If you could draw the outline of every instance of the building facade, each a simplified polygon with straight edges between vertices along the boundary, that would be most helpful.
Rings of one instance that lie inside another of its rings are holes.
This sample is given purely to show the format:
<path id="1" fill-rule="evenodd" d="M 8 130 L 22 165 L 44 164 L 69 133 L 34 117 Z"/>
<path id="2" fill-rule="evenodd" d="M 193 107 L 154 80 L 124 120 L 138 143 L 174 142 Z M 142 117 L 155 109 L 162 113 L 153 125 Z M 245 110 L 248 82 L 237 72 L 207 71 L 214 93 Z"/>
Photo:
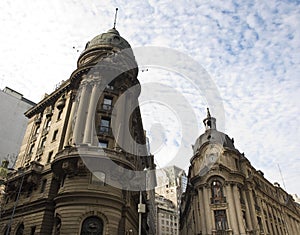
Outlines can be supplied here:
<path id="1" fill-rule="evenodd" d="M 255 169 L 247 158 L 234 147 L 234 142 L 224 133 L 217 131 L 216 126 L 216 119 L 211 117 L 208 110 L 208 115 L 204 122 L 206 130 L 197 140 L 193 148 L 194 154 L 190 161 L 187 189 L 182 198 L 180 225 L 180 234 L 184 235 L 197 234 L 248 234 L 293 235 L 299 234 L 300 228 L 300 211 L 298 205 L 289 194 L 282 189 L 278 183 L 271 184 L 264 176 L 263 172 Z"/>
<path id="2" fill-rule="evenodd" d="M 73 234 L 137 234 L 141 228 L 143 234 L 148 234 L 150 230 L 155 234 L 153 221 L 147 219 L 150 208 L 143 208 L 143 204 L 151 205 L 153 192 L 147 193 L 143 187 L 144 181 L 139 175 L 145 168 L 154 170 L 153 156 L 147 153 L 146 139 L 143 128 L 138 101 L 138 97 L 140 93 L 140 85 L 137 78 L 138 70 L 134 55 L 128 42 L 114 28 L 97 36 L 87 43 L 77 62 L 77 68 L 66 81 L 32 108 L 27 111 L 26 115 L 29 120 L 26 131 L 14 171 L 9 173 L 6 187 L 6 191 L 0 223 L 0 234 L 58 234 L 62 235 Z"/>
<path id="3" fill-rule="evenodd" d="M 181 197 L 186 188 L 187 178 L 184 170 L 178 167 L 174 166 L 168 166 L 170 167 L 165 167 L 156 171 L 157 187 L 155 187 L 156 199 L 156 210 L 157 214 L 156 221 L 157 234 L 172 234 L 174 235 L 179 234 L 179 209 L 181 202 Z"/>
<path id="4" fill-rule="evenodd" d="M 174 235 L 179 234 L 179 223 L 179 216 L 177 206 L 170 200 L 161 195 L 156 194 L 155 198 L 156 208 L 156 227 L 157 235 Z"/>
<path id="5" fill-rule="evenodd" d="M 22 139 L 25 133 L 27 122 L 28 121 L 24 114 L 27 110 L 35 105 L 35 103 L 23 97 L 23 95 L 16 91 L 10 88 L 6 87 L 2 90 L 0 90 L 0 108 L 1 112 L 0 119 L 0 139 L 1 137 L 0 146 L 0 162 L 5 159 L 8 159 L 10 162 L 9 166 L 12 167 L 16 159 L 19 150 L 22 143 Z"/>

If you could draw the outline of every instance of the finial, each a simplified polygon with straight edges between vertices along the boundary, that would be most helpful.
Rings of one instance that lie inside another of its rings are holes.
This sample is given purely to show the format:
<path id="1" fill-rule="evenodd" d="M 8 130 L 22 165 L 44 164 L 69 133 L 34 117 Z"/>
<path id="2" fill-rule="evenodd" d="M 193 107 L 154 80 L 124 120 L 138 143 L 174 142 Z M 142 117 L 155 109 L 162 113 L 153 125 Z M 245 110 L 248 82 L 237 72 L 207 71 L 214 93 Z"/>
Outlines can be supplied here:
<path id="1" fill-rule="evenodd" d="M 116 8 L 115 17 L 114 21 L 114 25 L 113 29 L 115 29 L 117 17 L 117 14 L 118 8 Z"/>
<path id="2" fill-rule="evenodd" d="M 207 109 L 207 118 L 210 118 L 211 116 L 209 109 L 208 107 Z"/>

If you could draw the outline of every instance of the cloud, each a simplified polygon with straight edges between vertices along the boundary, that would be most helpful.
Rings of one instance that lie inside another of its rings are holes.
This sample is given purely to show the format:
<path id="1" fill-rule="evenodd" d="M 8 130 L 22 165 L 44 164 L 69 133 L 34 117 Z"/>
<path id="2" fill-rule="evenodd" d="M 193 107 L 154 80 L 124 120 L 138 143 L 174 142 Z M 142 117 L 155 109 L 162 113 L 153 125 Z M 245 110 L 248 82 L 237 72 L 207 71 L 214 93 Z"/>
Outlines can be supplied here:
<path id="1" fill-rule="evenodd" d="M 96 35 L 106 31 L 113 26 L 114 8 L 119 7 L 117 27 L 122 36 L 134 47 L 150 45 L 155 46 L 166 46 L 187 54 L 193 58 L 206 69 L 218 88 L 222 98 L 226 114 L 226 132 L 235 139 L 236 147 L 247 156 L 255 167 L 265 172 L 265 176 L 272 182 L 281 180 L 277 165 L 281 165 L 287 188 L 291 193 L 296 192 L 300 196 L 300 185 L 295 180 L 299 166 L 300 112 L 299 108 L 300 90 L 299 76 L 300 72 L 300 14 L 299 1 L 221 1 L 159 1 L 153 0 L 145 1 L 76 1 L 72 0 L 60 1 L 19 1 L 3 1 L 0 17 L 1 25 L 0 54 L 0 87 L 9 86 L 24 94 L 26 98 L 38 101 L 45 92 L 50 93 L 61 80 L 67 80 L 76 66 L 76 62 L 87 41 L 91 40 Z M 154 74 L 159 81 L 171 85 L 178 91 L 182 93 L 194 110 L 199 121 L 197 125 L 201 128 L 207 102 L 187 80 L 173 74 L 160 71 Z M 178 132 L 165 132 L 173 136 L 167 142 L 173 151 L 180 142 Z M 143 113 L 144 120 L 150 120 L 151 110 Z M 171 121 L 166 117 L 169 122 L 167 129 L 172 130 Z M 140 73 L 140 79 L 151 79 Z"/>

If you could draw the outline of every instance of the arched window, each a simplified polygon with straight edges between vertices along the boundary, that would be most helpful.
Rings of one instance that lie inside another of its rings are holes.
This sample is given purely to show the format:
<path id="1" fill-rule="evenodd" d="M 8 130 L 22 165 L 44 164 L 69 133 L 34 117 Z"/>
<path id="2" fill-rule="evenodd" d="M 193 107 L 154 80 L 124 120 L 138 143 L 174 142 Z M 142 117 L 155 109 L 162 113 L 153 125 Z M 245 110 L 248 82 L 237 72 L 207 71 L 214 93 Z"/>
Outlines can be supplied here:
<path id="1" fill-rule="evenodd" d="M 24 224 L 22 224 L 24 223 L 20 224 L 16 232 L 16 235 L 23 235 L 24 233 Z"/>
<path id="2" fill-rule="evenodd" d="M 223 192 L 223 188 L 221 182 L 217 180 L 214 180 L 212 183 L 211 187 L 212 193 L 212 203 L 224 203 L 226 202 Z"/>
<path id="3" fill-rule="evenodd" d="M 54 228 L 54 235 L 60 235 L 61 225 L 61 220 L 59 215 L 56 215 L 55 219 Z"/>
<path id="4" fill-rule="evenodd" d="M 81 231 L 81 235 L 102 235 L 103 233 L 103 221 L 99 218 L 96 216 L 92 216 L 87 218 L 83 221 Z"/>
<path id="5" fill-rule="evenodd" d="M 7 226 L 6 227 L 4 234 L 5 235 L 10 235 L 11 229 L 11 227 Z M 9 230 L 9 231 L 8 232 L 8 230 Z"/>

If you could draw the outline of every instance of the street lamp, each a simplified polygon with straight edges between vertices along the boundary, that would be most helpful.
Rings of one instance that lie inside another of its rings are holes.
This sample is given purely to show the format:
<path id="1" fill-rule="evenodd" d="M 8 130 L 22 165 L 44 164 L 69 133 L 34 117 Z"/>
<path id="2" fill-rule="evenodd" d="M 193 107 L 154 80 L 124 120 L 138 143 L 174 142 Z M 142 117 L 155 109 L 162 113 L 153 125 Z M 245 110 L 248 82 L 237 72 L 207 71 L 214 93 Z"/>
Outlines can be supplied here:
<path id="1" fill-rule="evenodd" d="M 12 213 L 10 219 L 6 232 L 6 235 L 9 235 L 15 212 L 19 198 L 21 191 L 24 180 L 25 175 L 24 171 L 18 171 L 22 173 L 22 176 L 21 181 L 15 202 Z M 10 170 L 15 171 L 14 169 L 10 168 L 7 169 Z"/>
<path id="2" fill-rule="evenodd" d="M 142 203 L 142 186 L 141 186 L 139 197 L 138 211 L 139 217 L 139 231 L 138 229 L 139 235 L 143 234 L 142 233 L 142 214 L 145 213 L 146 213 L 146 205 Z M 145 186 L 146 184 L 146 179 L 147 169 L 146 167 L 143 171 L 144 174 L 145 172 L 144 180 L 145 178 Z M 147 187 L 144 188 L 147 189 Z"/>

